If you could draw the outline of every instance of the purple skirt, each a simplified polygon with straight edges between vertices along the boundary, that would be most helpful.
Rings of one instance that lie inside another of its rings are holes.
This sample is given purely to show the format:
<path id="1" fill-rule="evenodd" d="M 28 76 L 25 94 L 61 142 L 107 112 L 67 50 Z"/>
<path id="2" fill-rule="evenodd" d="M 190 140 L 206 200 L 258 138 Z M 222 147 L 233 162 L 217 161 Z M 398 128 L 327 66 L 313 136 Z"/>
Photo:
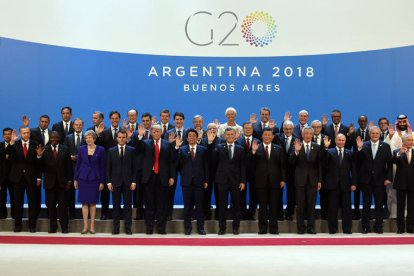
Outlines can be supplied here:
<path id="1" fill-rule="evenodd" d="M 79 202 L 83 204 L 98 204 L 99 202 L 99 196 L 100 192 L 99 191 L 99 180 L 87 181 L 89 180 L 78 180 L 78 202 Z"/>

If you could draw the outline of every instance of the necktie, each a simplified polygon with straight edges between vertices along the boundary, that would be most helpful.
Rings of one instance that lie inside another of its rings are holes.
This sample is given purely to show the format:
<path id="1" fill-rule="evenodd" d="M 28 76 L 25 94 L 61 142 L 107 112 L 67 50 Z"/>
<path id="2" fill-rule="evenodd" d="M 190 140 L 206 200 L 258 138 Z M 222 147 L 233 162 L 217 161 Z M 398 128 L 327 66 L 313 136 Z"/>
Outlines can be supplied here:
<path id="1" fill-rule="evenodd" d="M 24 143 L 23 146 L 23 151 L 25 160 L 27 157 L 28 152 L 27 143 Z"/>
<path id="2" fill-rule="evenodd" d="M 114 131 L 113 138 L 115 142 L 116 140 L 118 130 L 118 128 L 114 128 Z"/>
<path id="3" fill-rule="evenodd" d="M 361 136 L 362 140 L 365 140 L 365 130 L 362 130 L 361 133 L 362 138 Z"/>
<path id="4" fill-rule="evenodd" d="M 164 135 L 167 131 L 166 125 L 164 123 L 163 128 L 163 133 Z"/>
<path id="5" fill-rule="evenodd" d="M 318 144 L 319 144 L 318 141 L 318 136 L 314 136 L 314 142 Z"/>
<path id="6" fill-rule="evenodd" d="M 335 130 L 334 128 L 335 136 L 336 137 L 339 131 L 339 126 L 337 125 L 335 125 Z"/>
<path id="7" fill-rule="evenodd" d="M 81 143 L 80 137 L 80 134 L 77 134 L 76 144 L 76 148 L 78 151 Z"/>
<path id="8" fill-rule="evenodd" d="M 250 138 L 246 138 L 246 152 L 249 152 L 250 148 Z"/>
<path id="9" fill-rule="evenodd" d="M 149 139 L 149 132 L 147 129 L 145 133 L 144 139 L 147 140 Z"/>
<path id="10" fill-rule="evenodd" d="M 270 156 L 269 155 L 268 145 L 265 146 L 266 157 L 269 161 Z"/>
<path id="11" fill-rule="evenodd" d="M 190 152 L 192 160 L 196 159 L 195 158 L 195 156 L 194 147 L 191 147 L 191 151 Z"/>
<path id="12" fill-rule="evenodd" d="M 120 156 L 122 160 L 124 157 L 124 148 L 122 145 L 120 148 Z"/>
<path id="13" fill-rule="evenodd" d="M 42 130 L 41 131 L 41 135 L 43 147 L 45 144 L 45 136 L 44 132 L 46 131 Z"/>
<path id="14" fill-rule="evenodd" d="M 308 161 L 310 159 L 310 155 L 309 144 L 307 144 L 306 147 L 306 154 Z"/>
<path id="15" fill-rule="evenodd" d="M 407 151 L 407 156 L 408 164 L 410 164 L 411 160 L 411 149 Z"/>
<path id="16" fill-rule="evenodd" d="M 342 165 L 343 157 L 342 149 L 339 149 L 339 164 Z"/>
<path id="17" fill-rule="evenodd" d="M 290 141 L 289 137 L 286 137 L 285 140 L 285 148 L 287 154 L 290 148 Z"/>
<path id="18" fill-rule="evenodd" d="M 372 144 L 372 149 L 373 159 L 375 159 L 377 151 L 377 144 L 375 143 Z"/>
<path id="19" fill-rule="evenodd" d="M 67 135 L 69 131 L 69 124 L 67 123 L 65 123 L 65 135 Z"/>
<path id="20" fill-rule="evenodd" d="M 130 127 L 132 131 L 132 133 L 135 129 L 135 125 L 133 124 L 131 124 Z"/>
<path id="21" fill-rule="evenodd" d="M 229 158 L 231 161 L 232 157 L 232 145 L 228 145 L 228 152 Z"/>
<path id="22" fill-rule="evenodd" d="M 181 138 L 181 130 L 178 130 L 178 137 Z"/>
<path id="23" fill-rule="evenodd" d="M 53 157 L 56 161 L 57 157 L 57 153 L 56 146 L 53 146 Z"/>
<path id="24" fill-rule="evenodd" d="M 157 141 L 159 140 L 155 141 L 155 156 L 154 169 L 154 173 L 157 174 L 159 173 L 159 155 L 160 151 L 159 146 L 159 141 Z"/>

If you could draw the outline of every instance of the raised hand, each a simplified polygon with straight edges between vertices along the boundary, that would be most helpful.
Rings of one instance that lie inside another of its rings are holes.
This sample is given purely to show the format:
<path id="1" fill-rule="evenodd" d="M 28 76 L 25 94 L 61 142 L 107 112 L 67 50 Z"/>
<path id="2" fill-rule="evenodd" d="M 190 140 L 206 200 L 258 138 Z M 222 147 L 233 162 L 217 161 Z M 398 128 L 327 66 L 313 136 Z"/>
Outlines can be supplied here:
<path id="1" fill-rule="evenodd" d="M 14 144 L 19 138 L 19 137 L 16 132 L 16 130 L 14 130 L 12 131 L 11 144 Z"/>
<path id="2" fill-rule="evenodd" d="M 145 135 L 145 131 L 146 131 L 143 125 L 141 123 L 138 127 L 138 135 L 142 137 L 143 136 Z"/>
<path id="3" fill-rule="evenodd" d="M 269 122 L 269 128 L 273 129 L 274 128 L 276 127 L 276 124 L 274 119 L 270 119 Z"/>
<path id="4" fill-rule="evenodd" d="M 214 131 L 210 129 L 207 131 L 207 138 L 209 143 L 213 142 L 216 136 L 216 132 L 215 134 Z"/>
<path id="5" fill-rule="evenodd" d="M 168 140 L 169 142 L 173 143 L 175 141 L 176 137 L 176 136 L 174 132 L 170 132 L 172 133 L 169 133 Z"/>
<path id="6" fill-rule="evenodd" d="M 324 114 L 322 116 L 321 123 L 322 121 L 322 126 L 326 126 L 328 122 L 327 116 L 328 115 Z"/>
<path id="7" fill-rule="evenodd" d="M 154 124 L 158 124 L 157 117 L 156 116 L 152 116 L 152 122 L 153 126 Z"/>
<path id="8" fill-rule="evenodd" d="M 236 132 L 235 138 L 236 140 L 239 139 L 240 135 L 240 130 L 239 129 L 235 129 L 235 134 Z"/>
<path id="9" fill-rule="evenodd" d="M 43 149 L 41 144 L 39 144 L 36 149 L 36 152 L 38 157 L 42 157 L 44 150 L 45 149 Z"/>
<path id="10" fill-rule="evenodd" d="M 296 154 L 297 153 L 299 153 L 302 147 L 302 145 L 299 139 L 297 137 L 294 142 L 294 146 Z"/>
<path id="11" fill-rule="evenodd" d="M 104 123 L 102 122 L 101 122 L 98 127 L 96 131 L 96 133 L 98 136 L 104 131 L 105 127 Z"/>
<path id="12" fill-rule="evenodd" d="M 252 144 L 251 145 L 252 151 L 254 154 L 257 150 L 259 146 L 256 140 L 253 140 Z"/>
<path id="13" fill-rule="evenodd" d="M 219 127 L 220 123 L 218 119 L 214 119 L 213 123 L 218 127 Z"/>
<path id="14" fill-rule="evenodd" d="M 400 149 L 399 151 L 399 155 L 400 155 L 407 152 L 407 148 L 403 145 Z"/>
<path id="15" fill-rule="evenodd" d="M 175 145 L 176 147 L 180 147 L 182 145 L 183 141 L 182 137 L 179 137 L 178 134 L 176 138 L 175 136 Z"/>
<path id="16" fill-rule="evenodd" d="M 245 188 L 245 184 L 244 183 L 240 183 L 239 186 L 240 191 L 243 191 Z"/>
<path id="17" fill-rule="evenodd" d="M 355 132 L 355 128 L 352 122 L 351 124 L 350 122 L 349 127 L 349 134 L 353 134 Z"/>
<path id="18" fill-rule="evenodd" d="M 291 120 L 291 115 L 289 111 L 287 111 L 286 113 L 285 111 L 284 117 L 284 121 Z"/>
<path id="19" fill-rule="evenodd" d="M 129 125 L 127 124 L 128 125 L 124 125 L 124 130 L 125 130 L 127 135 L 127 139 L 130 139 L 132 137 L 133 133 L 133 132 Z"/>
<path id="20" fill-rule="evenodd" d="M 359 135 L 356 139 L 357 146 L 358 150 L 362 149 L 363 145 L 364 142 L 360 136 Z"/>
<path id="21" fill-rule="evenodd" d="M 331 144 L 331 140 L 329 136 L 325 135 L 327 136 L 324 136 L 323 140 L 324 146 L 325 148 L 329 148 L 330 144 Z"/>
<path id="22" fill-rule="evenodd" d="M 24 114 L 22 117 L 22 123 L 24 127 L 28 127 L 30 123 L 30 118 L 26 118 L 28 117 Z"/>
<path id="23" fill-rule="evenodd" d="M 255 113 L 252 113 L 249 118 L 250 123 L 255 124 L 257 122 L 257 118 Z"/>

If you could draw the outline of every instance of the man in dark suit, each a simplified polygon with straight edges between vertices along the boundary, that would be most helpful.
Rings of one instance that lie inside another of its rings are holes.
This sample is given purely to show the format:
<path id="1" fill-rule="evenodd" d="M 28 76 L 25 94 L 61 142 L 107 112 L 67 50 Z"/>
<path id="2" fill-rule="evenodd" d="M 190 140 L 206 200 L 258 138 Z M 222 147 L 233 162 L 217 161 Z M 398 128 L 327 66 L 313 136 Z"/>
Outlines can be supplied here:
<path id="1" fill-rule="evenodd" d="M 0 219 L 6 219 L 8 214 L 6 205 L 7 197 L 7 190 L 9 194 L 11 209 L 11 215 L 14 219 L 14 212 L 15 208 L 14 199 L 14 193 L 13 186 L 9 179 L 10 172 L 11 168 L 11 154 L 6 154 L 6 150 L 10 145 L 11 140 L 12 136 L 12 128 L 4 128 L 2 132 L 3 132 L 3 137 L 4 141 L 0 143 L 0 152 L 1 166 L 0 168 L 2 176 L 0 180 Z"/>
<path id="2" fill-rule="evenodd" d="M 378 125 L 380 129 L 381 133 L 380 134 L 380 141 L 384 141 L 384 140 L 387 136 L 389 134 L 388 130 L 389 124 L 389 120 L 385 117 L 380 117 L 378 121 Z"/>
<path id="3" fill-rule="evenodd" d="M 274 134 L 279 133 L 279 128 L 274 125 L 274 120 L 270 120 L 270 108 L 266 107 L 262 107 L 260 111 L 260 116 L 261 120 L 256 122 L 255 115 L 256 114 L 252 114 L 251 123 L 253 123 L 253 136 L 257 139 L 261 140 L 262 136 L 263 129 L 267 127 L 271 127 Z"/>
<path id="4" fill-rule="evenodd" d="M 106 177 L 108 189 L 112 192 L 113 204 L 113 229 L 112 234 L 116 235 L 120 233 L 121 201 L 121 195 L 122 195 L 124 206 L 123 210 L 125 226 L 125 232 L 128 236 L 132 234 L 131 225 L 132 227 L 132 191 L 135 191 L 137 180 L 135 162 L 135 148 L 126 145 L 127 137 L 126 131 L 120 130 L 117 134 L 117 139 L 118 145 L 108 150 L 106 172 Z"/>
<path id="5" fill-rule="evenodd" d="M 136 109 L 132 109 L 127 112 L 128 121 L 126 122 L 126 126 L 128 127 L 133 131 L 137 130 L 139 125 L 137 120 L 138 118 L 138 111 Z"/>
<path id="6" fill-rule="evenodd" d="M 86 144 L 85 138 L 82 132 L 83 128 L 83 121 L 77 117 L 73 122 L 74 133 L 69 134 L 66 138 L 64 144 L 69 150 L 73 166 L 73 170 L 75 168 L 76 164 L 79 147 Z M 70 188 L 66 193 L 67 197 L 67 207 L 69 210 L 69 218 L 74 220 L 76 211 L 75 209 L 76 199 L 76 190 L 73 185 L 74 181 L 72 179 L 72 184 Z"/>
<path id="7" fill-rule="evenodd" d="M 204 146 L 197 145 L 198 132 L 194 129 L 188 129 L 186 132 L 187 145 L 181 146 L 178 152 L 178 166 L 180 174 L 180 178 L 182 189 L 184 205 L 184 218 L 185 234 L 190 235 L 192 230 L 191 219 L 193 210 L 195 205 L 195 214 L 197 221 L 197 233 L 204 236 L 206 233 L 204 229 L 204 212 L 203 207 L 204 191 L 208 186 L 208 169 L 207 150 Z"/>
<path id="8" fill-rule="evenodd" d="M 99 130 L 99 127 L 102 123 L 103 125 L 104 115 L 103 113 L 99 111 L 95 111 L 92 116 L 92 120 L 93 126 L 92 126 L 86 129 L 88 130 L 92 130 L 96 132 Z"/>
<path id="9" fill-rule="evenodd" d="M 193 128 L 197 131 L 198 135 L 197 140 L 197 144 L 199 144 L 201 143 L 201 139 L 207 136 L 207 134 L 205 130 L 203 129 L 204 121 L 203 117 L 200 115 L 198 114 L 194 116 L 192 121 L 193 125 Z"/>
<path id="10" fill-rule="evenodd" d="M 347 138 L 350 136 L 353 135 L 354 127 L 349 127 L 341 123 L 341 111 L 337 109 L 334 109 L 331 113 L 331 118 L 333 123 L 332 123 L 328 125 L 327 122 L 326 116 L 324 114 L 322 121 L 322 133 L 329 136 L 331 140 L 331 143 L 330 148 L 336 147 L 335 146 L 335 138 L 338 133 L 342 133 L 343 134 L 347 137 L 345 148 L 350 149 L 352 149 L 352 139 Z"/>
<path id="11" fill-rule="evenodd" d="M 257 141 L 254 141 L 252 145 L 252 151 L 248 154 L 255 164 L 255 181 L 257 196 L 259 203 L 259 230 L 258 234 L 266 234 L 269 226 L 269 232 L 272 234 L 278 234 L 278 217 L 277 210 L 281 199 L 280 195 L 281 189 L 285 184 L 286 174 L 286 158 L 284 153 L 282 147 L 272 143 L 274 136 L 271 128 L 264 128 L 262 135 L 262 144 L 258 145 Z M 266 218 L 267 212 L 269 208 L 268 219 Z"/>
<path id="12" fill-rule="evenodd" d="M 140 152 L 143 154 L 142 167 L 142 175 L 141 184 L 144 188 L 145 213 L 146 231 L 147 234 L 152 234 L 155 226 L 155 218 L 157 218 L 157 230 L 158 234 L 166 234 L 166 212 L 168 192 L 169 187 L 174 184 L 176 153 L 173 144 L 165 140 L 161 139 L 162 131 L 162 127 L 157 124 L 152 126 L 151 131 L 151 135 L 154 139 L 144 140 L 145 129 L 141 124 L 138 129 L 138 135 L 131 142 L 139 153 Z M 177 146 L 181 145 L 178 137 L 176 140 Z"/>
<path id="13" fill-rule="evenodd" d="M 48 128 L 50 123 L 50 119 L 48 115 L 41 115 L 39 121 L 39 126 L 35 128 L 31 128 L 30 131 L 30 136 L 32 140 L 36 141 L 36 142 L 44 147 L 44 146 L 49 144 L 49 137 L 51 130 Z M 29 127 L 30 119 L 27 118 L 26 115 L 23 115 L 22 120 L 22 125 L 28 127 Z"/>
<path id="14" fill-rule="evenodd" d="M 22 221 L 24 198 L 24 194 L 26 190 L 29 207 L 29 231 L 32 233 L 36 232 L 36 224 L 40 206 L 37 195 L 41 184 L 41 172 L 37 158 L 37 152 L 40 152 L 44 149 L 34 141 L 30 140 L 30 131 L 28 127 L 21 127 L 19 132 L 21 139 L 19 140 L 14 130 L 11 138 L 10 146 L 6 148 L 6 154 L 11 155 L 11 169 L 9 179 L 13 183 L 15 203 L 15 232 L 21 232 L 22 228 Z"/>
<path id="15" fill-rule="evenodd" d="M 119 125 L 121 114 L 117 111 L 110 111 L 109 117 L 111 122 L 111 126 L 105 129 L 103 124 L 100 125 L 96 133 L 98 137 L 96 143 L 97 144 L 103 147 L 107 150 L 117 145 L 117 133 L 123 128 Z M 108 186 L 104 184 L 105 188 L 101 192 L 100 198 L 102 207 L 101 211 L 101 215 L 100 219 L 105 221 L 108 217 L 109 206 L 110 196 Z"/>
<path id="16" fill-rule="evenodd" d="M 205 190 L 204 205 L 204 212 L 206 221 L 212 218 L 211 208 L 212 200 L 212 193 L 214 192 L 215 201 L 216 205 L 216 211 L 215 218 L 218 219 L 218 192 L 217 183 L 215 182 L 215 178 L 217 167 L 217 163 L 209 157 L 208 160 L 208 186 Z M 217 145 L 225 143 L 225 140 L 222 138 L 217 136 L 217 125 L 214 123 L 209 123 L 207 127 L 206 133 L 211 132 L 214 138 L 212 143 L 215 148 Z M 200 145 L 205 146 L 203 147 L 208 147 L 208 139 L 209 138 L 205 137 L 201 139 Z"/>
<path id="17" fill-rule="evenodd" d="M 301 144 L 299 139 L 296 139 L 294 145 L 294 149 L 289 158 L 289 162 L 295 166 L 295 182 L 297 205 L 296 220 L 297 218 L 297 228 L 298 234 L 305 234 L 305 228 L 307 228 L 307 233 L 312 234 L 316 234 L 315 227 L 315 215 L 316 193 L 321 187 L 322 176 L 321 155 L 320 146 L 312 141 L 313 129 L 309 126 L 303 128 L 302 135 L 303 139 L 303 143 Z M 305 227 L 304 220 L 304 213 L 306 208 L 307 214 L 307 227 Z"/>
<path id="18" fill-rule="evenodd" d="M 412 133 L 403 134 L 403 146 L 399 149 L 394 150 L 393 155 L 393 161 L 397 166 L 396 172 L 393 185 L 393 188 L 397 190 L 397 234 L 403 234 L 405 230 L 409 233 L 414 233 L 414 164 L 413 155 L 414 153 L 413 148 L 414 142 Z M 407 207 L 407 221 L 405 224 L 405 215 L 406 205 Z"/>
<path id="19" fill-rule="evenodd" d="M 307 110 L 300 110 L 298 114 L 299 123 L 294 127 L 293 134 L 294 136 L 299 137 L 300 140 L 302 140 L 302 131 L 304 127 L 308 126 L 309 115 Z"/>
<path id="20" fill-rule="evenodd" d="M 230 192 L 233 212 L 233 235 L 239 235 L 240 217 L 240 191 L 245 189 L 246 177 L 246 157 L 243 148 L 235 143 L 236 137 L 236 130 L 229 127 L 225 130 L 224 135 L 226 142 L 225 144 L 221 144 L 214 148 L 213 141 L 215 137 L 211 132 L 208 132 L 208 149 L 210 153 L 210 157 L 217 163 L 217 168 L 215 180 L 217 183 L 219 199 L 218 205 L 219 211 L 219 235 L 224 235 L 226 232 L 226 212 L 228 204 L 228 195 Z"/>
<path id="21" fill-rule="evenodd" d="M 370 141 L 363 142 L 360 136 L 356 138 L 357 148 L 358 165 L 360 169 L 358 172 L 358 183 L 361 187 L 363 198 L 362 227 L 362 234 L 370 233 L 369 216 L 371 207 L 372 197 L 374 195 L 375 207 L 375 222 L 374 231 L 379 234 L 383 233 L 383 207 L 384 203 L 385 187 L 391 183 L 392 179 L 392 153 L 389 145 L 383 142 L 379 141 L 380 135 L 380 128 L 375 126 L 370 128 Z"/>
<path id="22" fill-rule="evenodd" d="M 286 176 L 285 180 L 286 192 L 287 204 L 285 212 L 285 218 L 290 221 L 292 220 L 296 204 L 296 192 L 294 179 L 295 171 L 295 166 L 287 161 L 286 164 Z M 284 121 L 283 128 L 283 132 L 274 136 L 273 143 L 274 143 L 282 147 L 287 159 L 294 150 L 294 141 L 299 138 L 293 134 L 294 125 L 292 121 L 288 120 Z M 278 216 L 280 219 L 283 214 L 283 188 L 281 188 L 280 195 L 278 210 Z"/>
<path id="23" fill-rule="evenodd" d="M 72 112 L 72 108 L 68 106 L 61 108 L 61 111 L 62 121 L 55 123 L 52 127 L 52 131 L 56 131 L 59 133 L 60 139 L 60 143 L 63 144 L 65 140 L 67 135 L 73 133 L 73 123 L 71 120 Z"/>
<path id="24" fill-rule="evenodd" d="M 247 220 L 254 220 L 255 213 L 257 208 L 258 202 L 256 194 L 255 181 L 255 162 L 247 162 L 246 167 L 246 188 L 240 191 L 240 197 L 241 213 L 242 219 Z M 253 143 L 256 142 L 257 144 L 262 141 L 258 139 L 253 137 L 253 124 L 250 122 L 245 122 L 243 125 L 243 134 L 237 139 L 236 144 L 241 146 L 244 150 L 246 157 L 251 152 Z M 249 207 L 247 210 L 247 190 L 249 190 Z"/>
<path id="25" fill-rule="evenodd" d="M 162 109 L 160 112 L 160 125 L 162 126 L 163 132 L 163 136 L 169 130 L 174 128 L 175 126 L 169 122 L 170 120 L 170 111 L 167 109 Z"/>
<path id="26" fill-rule="evenodd" d="M 68 219 L 66 207 L 67 203 L 67 192 L 72 185 L 73 175 L 73 167 L 69 150 L 65 145 L 59 145 L 59 135 L 56 131 L 52 131 L 50 137 L 50 144 L 45 147 L 43 152 L 38 153 L 38 157 L 40 162 L 44 180 L 44 186 L 46 198 L 46 203 L 48 210 L 50 224 L 49 225 L 49 233 L 56 233 L 58 227 L 57 218 L 59 218 L 62 233 L 68 233 Z"/>
<path id="27" fill-rule="evenodd" d="M 346 141 L 346 137 L 342 134 L 338 134 L 336 137 L 336 147 L 328 149 L 330 145 L 329 137 L 324 138 L 324 152 L 323 157 L 326 170 L 326 176 L 324 185 L 328 195 L 328 226 L 330 234 L 335 234 L 338 229 L 338 213 L 339 205 L 341 202 L 342 216 L 342 229 L 344 234 L 352 234 L 352 222 L 351 191 L 354 191 L 356 187 L 356 164 L 353 154 L 350 150 L 344 148 Z"/>

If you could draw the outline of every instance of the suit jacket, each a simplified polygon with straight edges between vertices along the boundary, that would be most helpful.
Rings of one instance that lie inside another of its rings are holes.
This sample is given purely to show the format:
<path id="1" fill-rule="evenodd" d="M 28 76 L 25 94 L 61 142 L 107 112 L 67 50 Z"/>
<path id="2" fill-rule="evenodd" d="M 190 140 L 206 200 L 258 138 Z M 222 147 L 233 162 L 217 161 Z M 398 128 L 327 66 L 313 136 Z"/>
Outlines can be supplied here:
<path id="1" fill-rule="evenodd" d="M 270 145 L 271 149 L 269 159 L 267 159 L 265 148 L 264 144 L 260 144 L 255 154 L 249 153 L 250 156 L 254 159 L 256 172 L 255 173 L 255 182 L 256 188 L 265 188 L 269 178 L 274 189 L 280 188 L 280 181 L 286 181 L 286 157 L 282 148 L 278 145 L 272 143 Z"/>
<path id="2" fill-rule="evenodd" d="M 352 147 L 354 151 L 357 151 L 357 146 L 356 139 L 357 137 L 361 137 L 363 139 L 362 135 L 361 128 L 359 128 L 351 135 L 350 135 L 349 139 L 351 139 L 352 145 Z M 365 139 L 362 141 L 369 141 L 370 139 L 369 131 L 368 126 L 365 131 Z"/>
<path id="3" fill-rule="evenodd" d="M 253 136 L 261 141 L 262 139 L 263 128 L 262 127 L 262 123 L 260 120 L 253 125 Z M 273 134 L 275 134 L 279 133 L 279 128 L 275 126 L 272 130 Z"/>
<path id="4" fill-rule="evenodd" d="M 197 145 L 195 156 L 194 160 L 192 160 L 190 147 L 189 145 L 181 146 L 178 152 L 178 166 L 180 174 L 181 184 L 183 186 L 191 186 L 192 182 L 196 187 L 202 187 L 204 183 L 208 183 L 208 163 L 207 148 Z"/>
<path id="5" fill-rule="evenodd" d="M 283 150 L 285 154 L 287 160 L 288 158 L 294 150 L 294 140 L 299 138 L 293 135 L 292 136 L 290 140 L 290 144 L 287 153 L 286 150 L 285 134 L 281 133 L 277 135 L 276 134 L 274 140 L 273 138 L 273 143 L 274 143 L 280 146 Z M 286 181 L 289 183 L 287 184 L 294 183 L 295 165 L 289 162 L 286 162 Z"/>
<path id="6" fill-rule="evenodd" d="M 359 151 L 357 151 L 358 163 L 358 185 L 368 185 L 370 181 L 373 176 L 376 186 L 383 186 L 385 180 L 392 181 L 392 155 L 391 150 L 389 145 L 383 142 L 379 141 L 379 144 L 375 158 L 374 160 L 371 148 L 371 141 L 366 141 L 368 142 L 364 142 L 362 149 Z"/>
<path id="7" fill-rule="evenodd" d="M 0 185 L 3 185 L 5 180 L 6 180 L 9 178 L 11 167 L 11 155 L 6 153 L 5 141 L 1 142 L 0 143 L 0 163 L 1 161 L 0 168 Z"/>
<path id="8" fill-rule="evenodd" d="M 41 133 L 41 129 L 38 127 L 34 128 L 31 128 L 30 131 L 30 137 L 31 139 L 36 141 L 38 143 L 36 144 L 40 144 L 44 147 L 45 145 L 43 141 Z M 48 131 L 49 137 L 51 133 L 51 131 L 49 128 Z M 47 144 L 46 145 L 50 144 L 50 139 Z"/>
<path id="9" fill-rule="evenodd" d="M 246 183 L 246 157 L 245 153 L 243 149 L 240 145 L 234 144 L 233 157 L 230 161 L 227 145 L 226 143 L 220 144 L 215 147 L 213 143 L 208 145 L 209 155 L 211 162 L 217 163 L 217 168 L 215 178 L 215 182 L 219 183 L 223 185 L 238 185 L 241 183 Z"/>
<path id="10" fill-rule="evenodd" d="M 217 163 L 211 158 L 209 156 L 208 161 L 208 169 L 209 173 L 208 176 L 209 180 L 209 184 L 213 183 L 214 181 L 217 167 Z M 225 143 L 225 141 L 223 138 L 216 136 L 212 143 L 214 145 L 211 147 L 216 147 L 217 145 Z M 208 141 L 207 137 L 201 139 L 200 145 L 204 146 L 204 147 L 208 148 Z"/>
<path id="11" fill-rule="evenodd" d="M 393 153 L 393 163 L 395 163 L 397 167 L 393 184 L 393 189 L 403 190 L 414 191 L 414 166 L 413 151 L 411 148 L 411 160 L 409 164 L 406 153 L 404 153 L 399 156 L 396 156 L 400 149 L 396 149 Z"/>
<path id="12" fill-rule="evenodd" d="M 47 145 L 44 150 L 42 158 L 38 161 L 40 161 L 44 181 L 43 182 L 45 189 L 64 188 L 68 181 L 72 181 L 73 175 L 73 170 L 72 161 L 70 157 L 69 149 L 63 145 L 59 145 L 56 159 L 54 159 L 53 153 L 53 149 L 52 145 Z"/>
<path id="13" fill-rule="evenodd" d="M 297 137 L 302 141 L 303 140 L 302 137 L 302 133 L 300 128 L 300 124 L 298 124 L 294 126 L 293 131 L 293 135 Z"/>
<path id="14" fill-rule="evenodd" d="M 175 171 L 176 165 L 176 151 L 172 143 L 165 140 L 160 139 L 161 143 L 158 162 L 159 170 L 159 176 L 161 180 L 161 184 L 164 186 L 168 186 L 168 182 L 170 178 L 174 178 L 176 173 Z M 152 174 L 155 161 L 155 143 L 153 139 L 146 140 L 142 139 L 135 139 L 133 142 L 134 147 L 138 152 L 143 154 L 142 165 L 142 179 L 141 183 L 148 184 Z"/>
<path id="15" fill-rule="evenodd" d="M 64 145 L 69 148 L 70 155 L 76 155 L 78 154 L 78 150 L 75 143 L 76 143 L 76 138 L 77 138 L 75 133 L 71 133 L 73 134 L 70 134 L 66 137 Z M 86 145 L 86 143 L 84 133 L 82 133 L 82 136 L 80 146 Z"/>
<path id="16" fill-rule="evenodd" d="M 170 133 L 175 133 L 173 134 L 178 135 L 176 129 L 177 128 L 174 128 L 169 130 L 163 135 L 163 139 L 168 140 Z M 184 129 L 183 130 L 181 134 L 182 140 L 183 141 L 182 146 L 188 144 L 186 137 L 186 131 L 188 130 Z M 173 143 L 175 147 L 175 140 Z"/>
<path id="17" fill-rule="evenodd" d="M 298 155 L 296 155 L 294 149 L 289 157 L 289 162 L 295 166 L 295 186 L 300 187 L 304 187 L 308 179 L 311 186 L 316 186 L 318 182 L 322 182 L 322 162 L 320 146 L 313 142 L 311 142 L 310 149 L 310 156 L 308 161 L 305 151 L 305 146 L 304 143 Z"/>
<path id="18" fill-rule="evenodd" d="M 136 161 L 134 148 L 126 145 L 124 149 L 124 156 L 125 157 L 121 158 L 118 145 L 108 150 L 107 154 L 106 175 L 106 179 L 107 183 L 111 183 L 115 187 L 121 187 L 123 184 L 128 186 L 132 183 L 137 183 L 137 172 L 135 162 Z"/>
<path id="19" fill-rule="evenodd" d="M 78 153 L 78 157 L 75 169 L 74 180 L 100 181 L 98 183 L 105 183 L 105 149 L 102 147 L 97 145 L 94 153 L 90 159 L 90 161 L 88 157 L 88 146 L 80 146 Z"/>
<path id="20" fill-rule="evenodd" d="M 117 145 L 117 143 L 116 136 L 114 140 L 111 127 L 107 128 L 97 137 L 96 144 L 101 146 L 107 149 L 111 148 Z M 118 126 L 118 131 L 122 129 L 122 127 Z"/>
<path id="21" fill-rule="evenodd" d="M 56 131 L 59 133 L 60 139 L 60 144 L 64 144 L 64 143 L 66 136 L 63 121 L 59 121 L 61 122 L 55 123 L 52 127 L 52 131 Z M 70 124 L 68 134 L 70 134 L 74 132 L 73 126 L 73 122 L 71 120 Z"/>
<path id="22" fill-rule="evenodd" d="M 256 141 L 259 145 L 261 142 L 261 140 L 257 139 L 258 138 L 252 137 L 250 139 L 250 147 L 248 151 L 247 148 L 246 139 L 244 135 L 241 135 L 235 143 L 243 148 L 244 151 L 248 160 L 251 159 L 248 157 L 250 152 L 252 151 L 251 146 L 253 141 Z M 255 179 L 255 162 L 246 162 L 246 177 L 248 181 L 251 181 Z"/>
<path id="23" fill-rule="evenodd" d="M 323 157 L 323 161 L 325 169 L 326 176 L 324 185 L 325 189 L 330 190 L 334 190 L 340 188 L 341 191 L 346 192 L 346 191 L 350 192 L 350 185 L 356 185 L 357 176 L 356 178 L 356 162 L 355 158 L 353 154 L 350 150 L 343 149 L 343 159 L 341 165 L 340 162 L 338 152 L 336 147 L 324 150 Z"/>
<path id="24" fill-rule="evenodd" d="M 336 147 L 335 140 L 335 136 L 334 125 L 332 124 L 328 124 L 325 129 L 322 130 L 322 133 L 329 136 L 331 139 L 330 149 L 331 148 Z M 352 140 L 349 136 L 348 134 L 349 132 L 349 127 L 341 123 L 340 126 L 338 133 L 344 134 L 346 137 L 346 141 L 345 148 L 348 149 L 352 149 Z"/>
<path id="25" fill-rule="evenodd" d="M 24 156 L 22 141 L 18 140 L 14 145 L 7 147 L 6 152 L 11 158 L 11 168 L 9 178 L 10 181 L 14 183 L 19 183 L 23 176 L 28 183 L 35 183 L 37 178 L 41 179 L 41 171 L 39 167 L 39 163 L 37 159 L 37 154 L 36 149 L 38 145 L 33 139 L 29 141 L 27 157 L 26 159 Z"/>

